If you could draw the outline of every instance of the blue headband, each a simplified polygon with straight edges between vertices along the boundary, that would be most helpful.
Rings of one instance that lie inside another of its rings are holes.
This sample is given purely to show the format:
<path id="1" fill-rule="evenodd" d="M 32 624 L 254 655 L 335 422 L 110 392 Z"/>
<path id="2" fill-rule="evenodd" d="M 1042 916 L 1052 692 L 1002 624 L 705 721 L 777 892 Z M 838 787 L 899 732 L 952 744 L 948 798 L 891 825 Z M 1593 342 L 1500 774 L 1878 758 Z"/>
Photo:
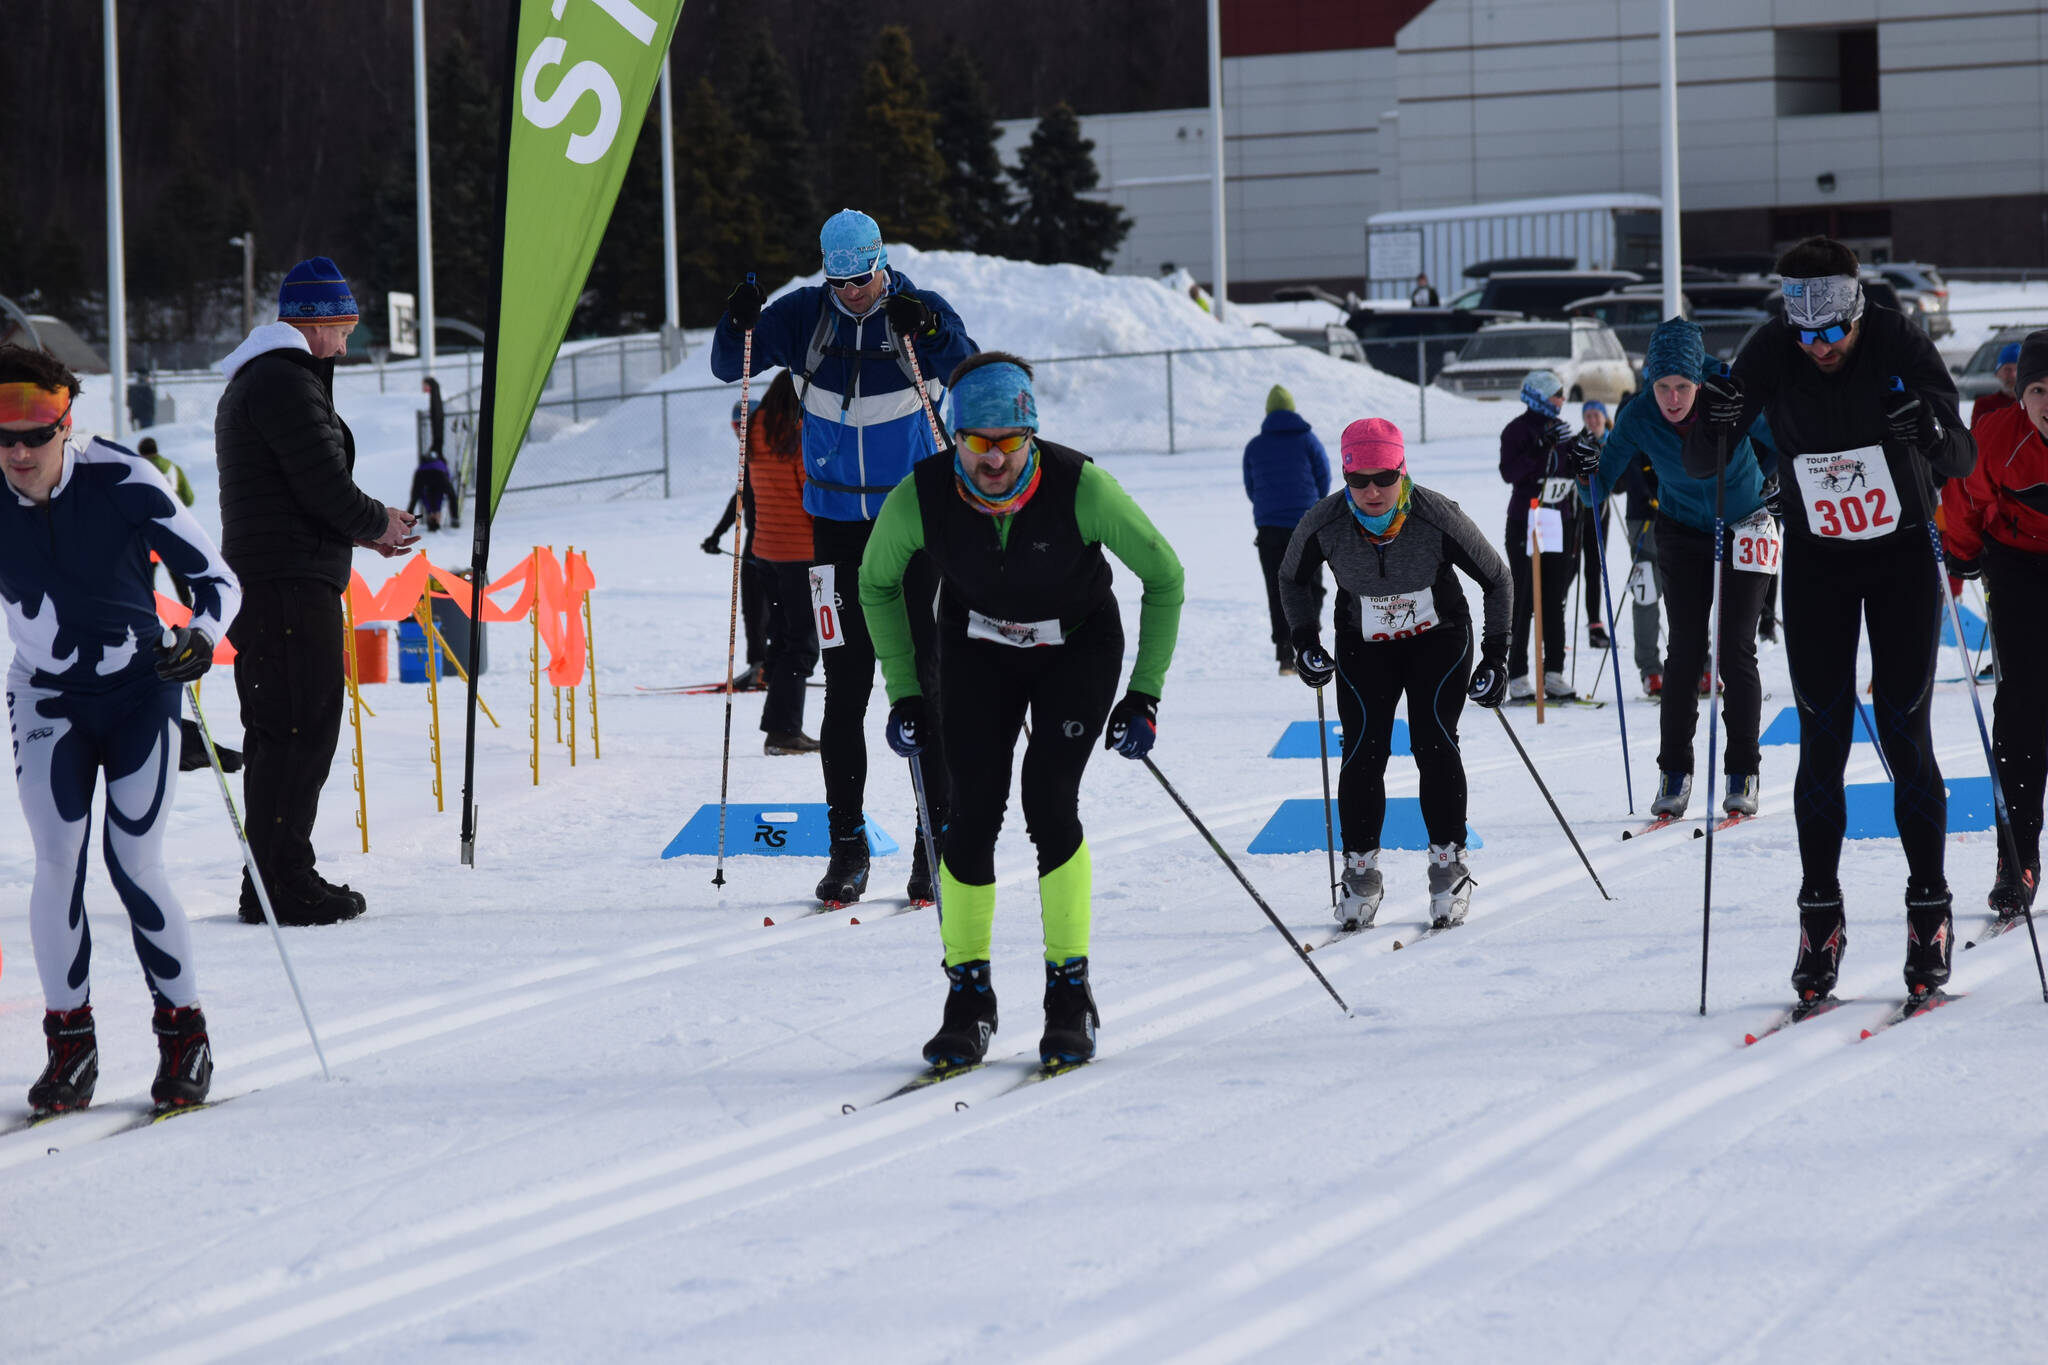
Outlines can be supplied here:
<path id="1" fill-rule="evenodd" d="M 951 390 L 949 418 L 952 431 L 1027 428 L 1035 432 L 1039 426 L 1031 380 L 1024 370 L 1012 363 L 997 362 L 978 367 L 961 377 Z"/>

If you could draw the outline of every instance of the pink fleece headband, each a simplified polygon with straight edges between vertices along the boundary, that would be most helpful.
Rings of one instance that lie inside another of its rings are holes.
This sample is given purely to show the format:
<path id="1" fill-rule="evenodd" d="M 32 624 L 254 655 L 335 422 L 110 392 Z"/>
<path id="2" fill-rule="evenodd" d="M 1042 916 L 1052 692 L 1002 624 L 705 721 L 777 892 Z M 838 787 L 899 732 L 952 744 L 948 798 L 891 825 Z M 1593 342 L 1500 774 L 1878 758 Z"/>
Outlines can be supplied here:
<path id="1" fill-rule="evenodd" d="M 1404 442 L 1399 428 L 1385 419 L 1372 418 L 1355 421 L 1344 428 L 1340 443 L 1343 470 L 1347 473 L 1405 468 Z"/>

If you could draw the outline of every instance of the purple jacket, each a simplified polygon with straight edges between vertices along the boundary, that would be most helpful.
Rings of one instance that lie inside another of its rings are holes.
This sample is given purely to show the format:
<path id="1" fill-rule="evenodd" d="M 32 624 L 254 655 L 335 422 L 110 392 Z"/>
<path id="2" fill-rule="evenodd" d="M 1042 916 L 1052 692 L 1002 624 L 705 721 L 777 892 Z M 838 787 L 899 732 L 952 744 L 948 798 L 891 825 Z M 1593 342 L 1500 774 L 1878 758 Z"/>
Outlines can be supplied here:
<path id="1" fill-rule="evenodd" d="M 1553 421 L 1561 422 L 1560 418 L 1546 417 L 1528 409 L 1507 424 L 1501 433 L 1499 468 L 1502 479 L 1511 485 L 1504 545 L 1514 553 L 1525 553 L 1530 499 L 1541 496 L 1546 478 L 1576 479 L 1572 463 L 1551 440 L 1549 430 Z M 1578 498 L 1574 494 L 1559 504 L 1564 516 L 1567 545 L 1572 544 Z"/>

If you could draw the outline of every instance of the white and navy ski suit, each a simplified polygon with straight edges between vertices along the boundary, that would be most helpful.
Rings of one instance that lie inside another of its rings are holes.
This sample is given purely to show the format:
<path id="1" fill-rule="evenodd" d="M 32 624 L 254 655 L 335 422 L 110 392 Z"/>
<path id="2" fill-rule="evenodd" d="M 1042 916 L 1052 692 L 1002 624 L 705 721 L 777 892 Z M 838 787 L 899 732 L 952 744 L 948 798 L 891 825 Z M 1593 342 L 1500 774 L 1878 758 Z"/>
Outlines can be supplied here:
<path id="1" fill-rule="evenodd" d="M 16 652 L 7 675 L 7 696 L 19 796 L 35 850 L 36 872 L 30 899 L 31 936 L 47 1009 L 69 1011 L 89 1001 L 90 937 L 83 900 L 89 820 L 96 781 L 104 769 L 109 797 L 102 848 L 108 872 L 130 918 L 137 954 L 158 1005 L 186 1007 L 197 999 L 186 920 L 163 868 L 162 846 L 178 770 L 178 685 L 157 678 L 154 647 L 161 630 L 154 607 L 152 550 L 194 596 L 194 626 L 218 643 L 240 604 L 240 586 L 211 541 L 152 464 L 124 448 L 96 439 L 66 444 L 62 473 L 47 503 L 38 504 L 9 488 L 0 492 L 0 595 Z"/>

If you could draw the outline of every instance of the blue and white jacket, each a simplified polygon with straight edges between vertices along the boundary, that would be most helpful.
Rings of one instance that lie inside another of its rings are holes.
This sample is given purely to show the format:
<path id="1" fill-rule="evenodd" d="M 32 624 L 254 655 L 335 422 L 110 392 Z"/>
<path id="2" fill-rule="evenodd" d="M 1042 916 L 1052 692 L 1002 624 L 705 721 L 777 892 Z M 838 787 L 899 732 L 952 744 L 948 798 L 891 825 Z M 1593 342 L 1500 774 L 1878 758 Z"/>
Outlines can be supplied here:
<path id="1" fill-rule="evenodd" d="M 203 529 L 149 460 L 97 437 L 86 444 L 66 442 L 62 473 L 47 503 L 38 504 L 8 487 L 0 496 L 0 596 L 16 651 L 12 672 L 38 687 L 87 692 L 112 692 L 152 669 L 161 626 L 155 608 L 151 551 L 193 592 L 194 626 L 218 645 L 242 603 L 239 582 Z"/>
<path id="2" fill-rule="evenodd" d="M 879 515 L 884 498 L 918 461 L 936 451 L 929 422 L 880 303 L 857 319 L 823 286 L 808 286 L 777 298 L 764 309 L 753 331 L 753 374 L 780 366 L 789 368 L 804 402 L 805 510 L 819 518 L 869 522 Z M 915 339 L 915 356 L 929 392 L 939 389 L 958 363 L 979 350 L 951 305 L 935 292 L 918 290 L 899 272 L 891 270 L 885 298 L 901 293 L 919 298 L 935 316 L 936 332 Z M 713 338 L 711 368 L 717 378 L 730 382 L 741 377 L 744 333 L 728 315 L 721 317 Z"/>

